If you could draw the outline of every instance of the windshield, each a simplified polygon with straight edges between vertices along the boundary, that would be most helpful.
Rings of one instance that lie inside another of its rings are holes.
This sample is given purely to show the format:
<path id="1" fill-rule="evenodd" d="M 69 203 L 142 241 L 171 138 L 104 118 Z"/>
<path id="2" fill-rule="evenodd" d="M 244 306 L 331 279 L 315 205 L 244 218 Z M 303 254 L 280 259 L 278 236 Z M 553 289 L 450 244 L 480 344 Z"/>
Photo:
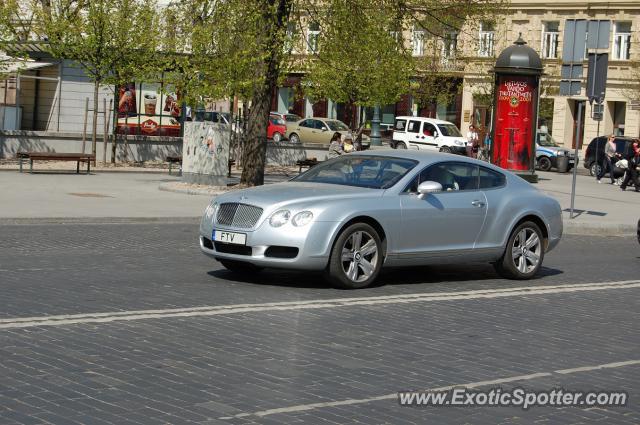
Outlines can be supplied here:
<path id="1" fill-rule="evenodd" d="M 296 122 L 302 119 L 300 116 L 293 114 L 288 114 L 284 115 L 286 121 L 289 122 Z"/>
<path id="2" fill-rule="evenodd" d="M 443 136 L 454 137 L 460 137 L 462 136 L 459 130 L 455 125 L 451 124 L 438 124 L 438 127 Z"/>
<path id="3" fill-rule="evenodd" d="M 334 120 L 330 121 L 326 121 L 326 123 L 332 131 L 348 131 L 349 129 L 345 124 L 340 121 Z"/>
<path id="4" fill-rule="evenodd" d="M 297 177 L 293 181 L 324 183 L 352 186 L 376 189 L 386 189 L 391 187 L 396 183 L 418 164 L 418 161 L 407 159 L 375 156 L 345 155 L 334 160 L 327 161 L 312 168 Z"/>
<path id="5" fill-rule="evenodd" d="M 557 147 L 558 145 L 555 141 L 550 135 L 546 135 L 546 137 L 540 137 L 542 135 L 539 135 L 539 137 L 538 143 L 540 146 L 547 147 Z"/>

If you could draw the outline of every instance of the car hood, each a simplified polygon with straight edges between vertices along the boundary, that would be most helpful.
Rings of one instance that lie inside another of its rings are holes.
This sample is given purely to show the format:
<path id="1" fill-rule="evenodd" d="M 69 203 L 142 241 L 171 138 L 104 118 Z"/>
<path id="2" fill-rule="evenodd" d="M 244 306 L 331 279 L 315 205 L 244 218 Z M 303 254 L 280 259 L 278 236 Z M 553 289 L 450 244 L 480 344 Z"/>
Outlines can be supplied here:
<path id="1" fill-rule="evenodd" d="M 230 192 L 219 196 L 214 200 L 219 203 L 230 202 L 238 202 L 258 206 L 268 210 L 271 206 L 279 207 L 290 204 L 309 204 L 319 202 L 325 202 L 331 200 L 350 199 L 362 197 L 382 196 L 384 190 L 332 184 L 305 182 L 282 182 L 284 183 L 271 184 Z"/>

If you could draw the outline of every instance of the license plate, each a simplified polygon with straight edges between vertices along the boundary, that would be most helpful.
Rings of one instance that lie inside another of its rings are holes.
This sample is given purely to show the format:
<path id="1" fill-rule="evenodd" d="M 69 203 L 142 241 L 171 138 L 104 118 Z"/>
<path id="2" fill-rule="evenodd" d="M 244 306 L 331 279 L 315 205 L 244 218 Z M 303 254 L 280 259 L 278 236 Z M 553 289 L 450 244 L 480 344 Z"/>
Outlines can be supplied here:
<path id="1" fill-rule="evenodd" d="M 232 232 L 222 231 L 213 230 L 212 239 L 219 242 L 233 244 L 242 245 L 246 245 L 246 234 Z"/>

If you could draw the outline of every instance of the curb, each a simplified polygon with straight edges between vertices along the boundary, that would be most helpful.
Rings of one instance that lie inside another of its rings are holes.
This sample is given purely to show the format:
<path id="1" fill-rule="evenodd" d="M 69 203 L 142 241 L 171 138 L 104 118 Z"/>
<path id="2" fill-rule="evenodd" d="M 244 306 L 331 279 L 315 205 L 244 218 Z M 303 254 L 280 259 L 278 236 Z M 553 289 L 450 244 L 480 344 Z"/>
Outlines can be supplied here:
<path id="1" fill-rule="evenodd" d="M 231 189 L 219 187 L 192 187 L 194 186 L 183 182 L 166 182 L 160 184 L 158 188 L 161 191 L 171 192 L 192 195 L 197 195 L 216 196 L 227 192 L 231 190 Z"/>
<path id="2" fill-rule="evenodd" d="M 121 224 L 125 225 L 132 224 L 198 224 L 201 219 L 200 215 L 197 217 L 59 217 L 31 218 L 0 218 L 0 225 L 4 226 L 35 225 L 55 225 L 76 224 L 91 225 L 114 224 Z"/>
<path id="3" fill-rule="evenodd" d="M 568 235 L 599 236 L 635 236 L 637 233 L 637 229 L 636 225 L 626 224 L 611 224 L 583 223 L 566 220 L 564 220 L 564 225 L 563 234 Z"/>

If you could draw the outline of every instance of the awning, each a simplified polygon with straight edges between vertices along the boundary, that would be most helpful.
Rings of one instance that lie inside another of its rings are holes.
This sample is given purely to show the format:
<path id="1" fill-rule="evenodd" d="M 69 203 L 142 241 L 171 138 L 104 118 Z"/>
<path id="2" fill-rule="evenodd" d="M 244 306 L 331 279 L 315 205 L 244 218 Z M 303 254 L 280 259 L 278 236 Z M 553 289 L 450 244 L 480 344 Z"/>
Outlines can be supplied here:
<path id="1" fill-rule="evenodd" d="M 44 62 L 26 61 L 11 59 L 6 60 L 0 60 L 0 73 L 20 73 L 45 67 L 51 66 L 56 64 L 52 62 Z"/>

